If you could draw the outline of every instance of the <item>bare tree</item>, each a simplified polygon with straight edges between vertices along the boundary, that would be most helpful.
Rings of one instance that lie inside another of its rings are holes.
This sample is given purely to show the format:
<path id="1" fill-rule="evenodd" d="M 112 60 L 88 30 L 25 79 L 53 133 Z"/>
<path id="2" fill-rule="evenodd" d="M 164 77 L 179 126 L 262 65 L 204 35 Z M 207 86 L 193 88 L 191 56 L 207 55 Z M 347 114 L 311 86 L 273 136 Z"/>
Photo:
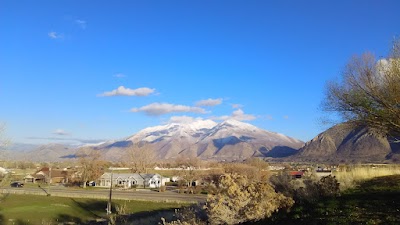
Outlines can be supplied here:
<path id="1" fill-rule="evenodd" d="M 78 160 L 81 170 L 81 180 L 83 183 L 83 188 L 86 188 L 86 185 L 89 180 L 96 179 L 101 175 L 104 163 L 100 159 L 100 152 L 90 148 L 81 148 L 78 152 L 77 154 Z"/>
<path id="2" fill-rule="evenodd" d="M 183 180 L 188 188 L 190 193 L 193 193 L 193 185 L 196 180 L 200 178 L 201 174 L 198 170 L 202 165 L 203 163 L 199 158 L 195 157 L 186 157 L 181 155 L 176 158 L 176 162 L 175 162 L 177 166 L 181 167 L 181 169 L 178 173 L 181 178 L 183 178 Z"/>
<path id="3" fill-rule="evenodd" d="M 7 146 L 10 143 L 8 139 L 6 138 L 5 137 L 5 133 L 6 127 L 5 129 L 5 124 L 1 123 L 0 124 L 0 160 L 3 159 L 4 159 L 3 151 Z M 10 179 L 10 174 L 8 173 L 4 174 L 0 174 L 0 187 L 2 187 L 9 183 Z M 0 194 L 0 202 L 1 202 L 7 197 L 9 193 L 5 192 L 4 194 L 4 192 Z"/>
<path id="4" fill-rule="evenodd" d="M 155 156 L 153 149 L 145 145 L 143 146 L 139 146 L 139 144 L 133 144 L 127 151 L 126 159 L 128 160 L 127 164 L 131 167 L 132 172 L 139 173 L 146 173 L 147 169 L 150 165 L 154 164 Z"/>
<path id="5" fill-rule="evenodd" d="M 249 180 L 253 181 L 257 181 L 266 180 L 267 178 L 268 172 L 266 171 L 268 167 L 268 163 L 258 158 L 252 158 L 243 163 L 229 163 L 224 165 L 224 169 L 225 173 L 232 174 L 238 174 L 246 176 Z"/>
<path id="6" fill-rule="evenodd" d="M 400 137 L 400 39 L 394 41 L 393 47 L 389 55 L 385 58 L 378 60 L 370 53 L 366 53 L 361 56 L 357 56 L 350 60 L 343 73 L 341 81 L 330 81 L 327 85 L 326 96 L 323 102 L 322 107 L 325 111 L 336 112 L 345 120 L 357 126 L 362 125 L 370 127 L 386 136 L 396 137 Z"/>
<path id="7" fill-rule="evenodd" d="M 4 123 L 0 123 L 0 151 L 5 149 L 10 143 L 10 140 L 5 137 L 5 135 L 6 127 Z"/>

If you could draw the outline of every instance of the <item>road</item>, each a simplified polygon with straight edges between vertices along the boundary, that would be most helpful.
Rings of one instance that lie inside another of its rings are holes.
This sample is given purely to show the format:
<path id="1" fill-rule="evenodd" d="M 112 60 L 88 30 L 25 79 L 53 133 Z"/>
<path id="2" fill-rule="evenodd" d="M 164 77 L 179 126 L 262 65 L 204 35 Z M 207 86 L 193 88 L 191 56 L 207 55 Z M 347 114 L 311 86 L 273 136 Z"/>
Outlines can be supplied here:
<path id="1" fill-rule="evenodd" d="M 72 188 L 60 187 L 52 186 L 49 190 L 48 187 L 41 188 L 37 187 L 10 188 L 12 187 L 0 188 L 0 193 L 22 194 L 45 195 L 49 194 L 53 196 L 83 198 L 108 199 L 109 193 L 109 189 L 87 189 L 89 190 Z M 147 190 L 123 190 L 113 189 L 112 194 L 112 199 L 131 200 L 157 201 L 166 202 L 170 201 L 175 202 L 204 202 L 206 198 L 206 195 L 181 194 L 171 191 L 160 192 Z"/>

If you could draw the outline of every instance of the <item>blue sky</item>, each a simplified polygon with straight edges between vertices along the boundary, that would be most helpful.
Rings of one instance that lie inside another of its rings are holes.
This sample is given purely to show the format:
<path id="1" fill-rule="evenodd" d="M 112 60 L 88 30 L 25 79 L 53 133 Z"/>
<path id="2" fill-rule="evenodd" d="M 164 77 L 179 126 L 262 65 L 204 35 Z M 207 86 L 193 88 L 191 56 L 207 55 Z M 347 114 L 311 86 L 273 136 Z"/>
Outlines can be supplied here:
<path id="1" fill-rule="evenodd" d="M 339 76 L 346 63 L 353 55 L 371 51 L 379 57 L 386 55 L 394 37 L 400 35 L 400 1 L 395 1 L 218 1 L 8 1 L 0 0 L 0 121 L 6 124 L 8 137 L 14 142 L 34 143 L 63 142 L 73 140 L 85 142 L 126 137 L 146 127 L 166 123 L 171 120 L 188 120 L 192 118 L 217 119 L 236 118 L 268 130 L 281 133 L 307 142 L 326 128 L 320 124 L 320 118 L 325 115 L 319 108 L 326 82 Z"/>

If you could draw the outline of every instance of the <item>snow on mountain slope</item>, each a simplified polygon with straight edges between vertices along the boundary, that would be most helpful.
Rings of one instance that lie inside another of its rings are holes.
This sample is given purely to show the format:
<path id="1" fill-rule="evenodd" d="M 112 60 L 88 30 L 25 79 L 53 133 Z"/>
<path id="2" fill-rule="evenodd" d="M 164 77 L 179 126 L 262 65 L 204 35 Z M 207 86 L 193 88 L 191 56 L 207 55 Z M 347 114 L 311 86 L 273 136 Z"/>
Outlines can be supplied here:
<path id="1" fill-rule="evenodd" d="M 142 130 L 136 134 L 127 139 L 133 142 L 143 141 L 152 143 L 174 137 L 176 138 L 183 137 L 189 138 L 196 139 L 202 136 L 206 132 L 218 124 L 211 120 L 199 120 L 192 123 L 182 124 L 174 123 L 158 126 L 146 128 Z"/>
<path id="2" fill-rule="evenodd" d="M 294 153 L 298 148 L 302 147 L 303 142 L 280 134 L 263 130 L 250 124 L 234 120 L 228 120 L 218 123 L 211 120 L 198 120 L 191 123 L 174 123 L 147 128 L 130 137 L 125 140 L 134 143 L 141 143 L 141 146 L 146 146 L 156 151 L 159 158 L 174 158 L 181 154 L 187 156 L 198 157 L 206 159 L 214 158 L 218 159 L 227 158 L 246 158 L 254 156 L 275 156 L 266 154 L 271 151 L 283 152 L 275 148 L 278 147 L 286 149 L 286 153 L 280 156 Z"/>
<path id="3" fill-rule="evenodd" d="M 273 157 L 277 156 L 281 157 L 295 153 L 303 144 L 301 141 L 288 137 L 284 135 L 264 130 L 250 124 L 232 120 L 228 120 L 220 123 L 210 130 L 206 136 L 203 136 L 197 144 L 198 146 L 197 155 L 203 158 L 246 158 L 256 156 L 269 156 Z M 267 154 L 271 152 L 275 154 Z M 281 154 L 283 150 L 285 153 Z"/>

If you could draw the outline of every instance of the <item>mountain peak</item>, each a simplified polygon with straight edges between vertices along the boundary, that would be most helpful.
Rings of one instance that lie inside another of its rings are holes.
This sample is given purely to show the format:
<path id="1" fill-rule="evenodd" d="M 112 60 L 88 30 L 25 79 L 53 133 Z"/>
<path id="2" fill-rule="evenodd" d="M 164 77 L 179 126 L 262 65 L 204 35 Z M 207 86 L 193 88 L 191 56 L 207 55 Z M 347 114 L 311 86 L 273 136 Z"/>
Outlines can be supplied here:
<path id="1" fill-rule="evenodd" d="M 220 123 L 219 126 L 227 126 L 236 127 L 242 129 L 248 129 L 253 130 L 258 129 L 256 130 L 260 129 L 255 126 L 248 123 L 246 123 L 236 120 L 232 119 L 228 119 Z"/>
<path id="2" fill-rule="evenodd" d="M 193 122 L 187 124 L 187 126 L 195 130 L 200 129 L 201 129 L 205 128 L 210 129 L 217 125 L 217 123 L 212 120 L 208 120 L 210 119 L 206 120 L 197 120 Z"/>

